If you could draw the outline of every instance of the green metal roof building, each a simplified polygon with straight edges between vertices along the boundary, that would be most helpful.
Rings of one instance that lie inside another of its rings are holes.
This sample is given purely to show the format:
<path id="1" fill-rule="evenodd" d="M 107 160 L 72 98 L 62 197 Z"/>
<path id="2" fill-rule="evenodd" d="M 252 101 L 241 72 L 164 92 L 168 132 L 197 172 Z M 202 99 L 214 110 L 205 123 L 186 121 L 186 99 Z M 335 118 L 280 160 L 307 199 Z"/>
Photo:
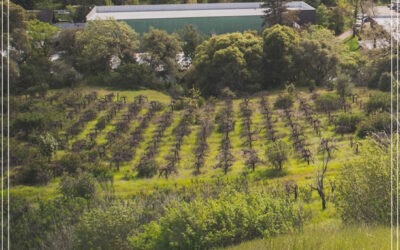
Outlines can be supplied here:
<path id="1" fill-rule="evenodd" d="M 262 23 L 263 9 L 260 2 L 254 2 L 250 3 L 222 3 L 200 4 L 178 4 L 156 5 L 113 6 L 95 6 L 86 17 L 87 21 L 112 18 L 120 21 L 124 21 L 140 34 L 148 31 L 151 26 L 155 28 L 165 30 L 169 33 L 171 33 L 183 28 L 186 23 L 194 25 L 201 33 L 208 35 L 228 33 L 239 31 L 254 30 L 261 32 L 263 28 Z M 298 10 L 300 19 L 299 23 L 315 23 L 315 9 L 304 2 L 297 1 L 295 2 L 289 2 L 286 7 L 290 10 Z"/>

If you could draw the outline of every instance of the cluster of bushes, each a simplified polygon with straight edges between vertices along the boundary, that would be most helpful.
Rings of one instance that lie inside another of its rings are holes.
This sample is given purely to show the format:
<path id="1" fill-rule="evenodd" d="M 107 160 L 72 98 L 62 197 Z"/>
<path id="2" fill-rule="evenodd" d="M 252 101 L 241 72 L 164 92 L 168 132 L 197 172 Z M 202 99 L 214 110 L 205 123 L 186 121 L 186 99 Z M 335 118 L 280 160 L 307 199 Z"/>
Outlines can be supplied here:
<path id="1" fill-rule="evenodd" d="M 156 191 L 148 193 L 137 192 L 131 199 L 118 199 L 111 193 L 106 197 L 107 190 L 113 190 L 112 186 L 105 187 L 106 183 L 102 183 L 85 173 L 81 173 L 72 177 L 64 177 L 60 183 L 57 198 L 42 200 L 26 200 L 13 195 L 10 206 L 11 239 L 15 248 L 20 249 L 42 248 L 49 247 L 55 249 L 97 249 L 101 248 L 136 249 L 206 249 L 229 245 L 258 237 L 271 237 L 275 235 L 300 229 L 307 218 L 307 213 L 301 209 L 292 197 L 287 197 L 283 186 L 263 185 L 269 195 L 251 188 L 247 177 L 241 177 L 225 180 L 196 181 L 184 186 L 172 186 L 157 187 Z"/>
<path id="2" fill-rule="evenodd" d="M 248 194 L 233 192 L 222 193 L 220 199 L 203 201 L 199 200 L 190 203 L 182 202 L 177 203 L 166 209 L 165 215 L 157 221 L 143 226 L 138 234 L 130 238 L 130 242 L 134 248 L 141 249 L 206 249 L 230 245 L 258 237 L 269 237 L 286 232 L 289 232 L 301 227 L 301 213 L 295 209 L 293 204 L 284 200 L 270 198 L 260 193 L 252 193 Z"/>
<path id="3" fill-rule="evenodd" d="M 359 123 L 363 120 L 363 116 L 361 114 L 355 113 L 342 113 L 340 114 L 339 114 L 335 121 L 336 131 L 342 134 L 347 133 L 354 133 L 356 130 Z"/>

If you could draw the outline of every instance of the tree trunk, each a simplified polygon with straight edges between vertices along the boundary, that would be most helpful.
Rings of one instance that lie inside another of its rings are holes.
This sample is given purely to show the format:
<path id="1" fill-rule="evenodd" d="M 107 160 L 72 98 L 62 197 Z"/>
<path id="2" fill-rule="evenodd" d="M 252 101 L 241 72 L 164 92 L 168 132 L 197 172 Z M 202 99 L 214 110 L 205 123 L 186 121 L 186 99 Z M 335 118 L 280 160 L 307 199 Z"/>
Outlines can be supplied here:
<path id="1" fill-rule="evenodd" d="M 323 190 L 318 189 L 318 193 L 321 199 L 322 205 L 322 210 L 325 210 L 326 208 L 326 200 L 325 195 Z"/>

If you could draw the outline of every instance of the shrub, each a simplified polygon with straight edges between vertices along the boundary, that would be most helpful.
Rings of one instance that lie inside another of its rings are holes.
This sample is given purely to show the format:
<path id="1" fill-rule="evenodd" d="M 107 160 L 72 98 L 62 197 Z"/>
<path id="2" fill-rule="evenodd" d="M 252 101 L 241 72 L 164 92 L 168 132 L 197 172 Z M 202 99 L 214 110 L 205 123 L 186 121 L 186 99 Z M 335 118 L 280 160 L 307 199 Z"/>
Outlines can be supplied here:
<path id="1" fill-rule="evenodd" d="M 94 179 L 88 174 L 84 172 L 85 173 L 82 173 L 77 176 L 64 176 L 61 180 L 59 185 L 59 189 L 63 196 L 67 198 L 74 198 L 79 197 L 83 198 L 87 200 L 90 200 L 94 198 L 96 190 L 95 183 Z"/>
<path id="2" fill-rule="evenodd" d="M 268 159 L 274 167 L 278 170 L 282 170 L 284 162 L 288 160 L 289 149 L 287 145 L 282 141 L 278 141 L 278 142 L 270 144 L 267 148 L 266 153 Z"/>
<path id="3" fill-rule="evenodd" d="M 112 180 L 113 179 L 113 175 L 112 170 L 110 170 L 109 166 L 104 163 L 97 161 L 98 162 L 91 163 L 86 166 L 85 169 L 92 174 L 93 177 L 100 181 Z"/>
<path id="4" fill-rule="evenodd" d="M 61 61 L 56 61 L 53 65 L 52 69 L 53 73 L 53 81 L 52 81 L 50 86 L 54 88 L 56 88 L 75 87 L 82 77 L 81 76 L 76 70 L 76 69 L 72 67 Z"/>
<path id="5" fill-rule="evenodd" d="M 19 183 L 31 185 L 38 184 L 47 184 L 50 179 L 50 170 L 47 159 L 46 159 L 39 157 L 29 161 L 29 163 L 24 166 L 20 167 L 17 172 L 16 177 L 17 182 Z"/>
<path id="6" fill-rule="evenodd" d="M 282 233 L 292 231 L 297 227 L 301 225 L 301 214 L 294 207 L 292 203 L 281 199 L 274 199 L 260 193 L 253 193 L 247 194 L 234 191 L 222 193 L 220 198 L 205 200 L 199 199 L 190 203 L 184 202 L 175 203 L 166 209 L 165 216 L 157 221 L 146 225 L 142 227 L 142 232 L 137 234 L 130 238 L 131 246 L 137 249 L 208 249 L 230 245 L 258 237 L 270 237 Z"/>
<path id="7" fill-rule="evenodd" d="M 38 144 L 39 150 L 42 155 L 43 156 L 49 159 L 51 159 L 51 158 L 55 153 L 57 149 L 58 143 L 56 139 L 50 134 L 49 133 L 45 133 L 38 138 Z"/>
<path id="8" fill-rule="evenodd" d="M 357 136 L 361 137 L 362 138 L 368 135 L 369 133 L 374 132 L 379 132 L 383 131 L 387 133 L 390 133 L 390 121 L 391 123 L 390 114 L 388 113 L 377 113 L 377 114 L 365 120 L 360 123 L 357 132 Z"/>
<path id="9" fill-rule="evenodd" d="M 156 81 L 155 76 L 151 69 L 147 64 L 143 64 L 129 63 L 130 64 L 125 64 L 118 67 L 116 71 L 111 73 L 109 78 L 110 78 L 108 85 L 115 87 L 126 89 L 137 89 L 142 86 L 146 86 L 154 89 L 154 84 Z"/>
<path id="10" fill-rule="evenodd" d="M 157 162 L 153 159 L 148 159 L 150 160 L 145 160 L 141 161 L 137 167 L 138 175 L 139 177 L 143 177 L 150 178 L 154 176 L 158 171 L 159 167 Z"/>
<path id="11" fill-rule="evenodd" d="M 339 96 L 343 99 L 347 96 L 351 94 L 352 92 L 353 85 L 350 83 L 350 79 L 346 76 L 342 75 L 340 75 L 336 81 L 336 91 Z"/>
<path id="12" fill-rule="evenodd" d="M 10 138 L 10 150 L 11 148 L 10 152 L 10 165 L 12 166 L 16 166 L 25 164 L 30 161 L 34 158 L 36 158 L 41 155 L 40 154 L 39 150 L 35 147 L 33 147 L 28 144 L 24 144 L 14 138 Z"/>
<path id="13" fill-rule="evenodd" d="M 293 97 L 289 94 L 282 94 L 278 96 L 274 104 L 274 108 L 277 109 L 286 109 L 292 107 L 294 102 Z"/>
<path id="14" fill-rule="evenodd" d="M 340 107 L 340 100 L 338 95 L 331 93 L 324 93 L 326 94 L 322 94 L 315 99 L 314 101 L 316 108 L 318 111 L 327 112 L 332 112 L 338 110 Z"/>
<path id="15" fill-rule="evenodd" d="M 79 168 L 80 168 L 82 163 L 79 155 L 75 153 L 68 153 L 64 155 L 58 161 L 58 163 L 64 171 L 70 174 L 72 174 L 76 173 Z"/>
<path id="16" fill-rule="evenodd" d="M 357 127 L 357 125 L 361 122 L 362 118 L 362 115 L 360 114 L 340 113 L 342 114 L 339 114 L 335 122 L 337 132 L 346 133 L 352 133 L 356 131 Z"/>
<path id="17" fill-rule="evenodd" d="M 389 112 L 390 110 L 390 95 L 389 93 L 385 93 L 380 92 L 373 94 L 368 100 L 366 104 L 366 110 L 368 114 L 378 111 L 384 112 L 385 111 Z"/>
<path id="18" fill-rule="evenodd" d="M 379 90 L 386 92 L 389 92 L 391 89 L 391 74 L 389 72 L 385 72 L 380 76 L 378 86 Z"/>
<path id="19" fill-rule="evenodd" d="M 40 131 L 44 129 L 45 125 L 47 122 L 44 116 L 39 113 L 30 112 L 26 113 L 19 113 L 15 119 L 13 121 L 10 127 L 10 132 L 11 130 L 13 135 L 19 132 L 24 132 L 22 133 L 28 134 L 35 130 Z"/>
<path id="20" fill-rule="evenodd" d="M 128 235 L 134 230 L 139 227 L 140 217 L 142 212 L 136 204 L 117 202 L 115 202 L 106 209 L 98 208 L 90 210 L 82 215 L 81 219 L 76 228 L 75 235 L 76 240 L 75 245 L 76 249 L 130 249 L 127 239 Z"/>
<path id="21" fill-rule="evenodd" d="M 87 205 L 84 199 L 67 200 L 61 199 L 40 199 L 22 198 L 18 195 L 11 194 L 10 201 L 10 231 L 10 241 L 12 242 L 13 248 L 22 250 L 29 249 L 73 249 L 70 246 L 72 241 L 69 237 L 71 228 Z M 54 245 L 61 246 L 63 247 L 54 247 Z M 7 208 L 7 203 L 3 205 Z"/>
<path id="22" fill-rule="evenodd" d="M 375 145 L 369 145 L 362 148 L 361 157 L 349 163 L 345 163 L 341 169 L 338 178 L 337 198 L 336 203 L 339 213 L 345 222 L 351 223 L 353 222 L 376 223 L 389 225 L 390 221 L 390 153 Z"/>

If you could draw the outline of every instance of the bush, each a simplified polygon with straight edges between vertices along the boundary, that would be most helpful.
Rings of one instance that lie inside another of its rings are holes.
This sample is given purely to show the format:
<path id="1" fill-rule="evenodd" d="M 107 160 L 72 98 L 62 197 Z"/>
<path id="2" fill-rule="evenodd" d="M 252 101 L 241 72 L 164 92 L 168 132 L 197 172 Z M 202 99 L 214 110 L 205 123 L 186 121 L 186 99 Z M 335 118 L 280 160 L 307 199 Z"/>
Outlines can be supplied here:
<path id="1" fill-rule="evenodd" d="M 346 133 L 352 133 L 356 131 L 357 127 L 357 126 L 362 120 L 362 115 L 360 114 L 340 113 L 342 114 L 339 114 L 336 121 L 335 122 L 336 126 L 336 130 L 337 132 Z"/>
<path id="2" fill-rule="evenodd" d="M 95 180 L 88 174 L 84 172 L 85 173 L 82 173 L 77 176 L 64 176 L 61 180 L 59 185 L 59 189 L 63 196 L 67 198 L 74 198 L 78 197 L 83 198 L 87 200 L 90 200 L 94 198 L 96 190 L 95 184 Z"/>
<path id="3" fill-rule="evenodd" d="M 260 193 L 252 193 L 248 194 L 232 191 L 221 194 L 221 198 L 214 200 L 196 200 L 190 203 L 183 202 L 175 203 L 166 209 L 165 216 L 157 221 L 146 225 L 142 227 L 142 232 L 137 234 L 130 238 L 131 246 L 137 249 L 208 249 L 230 245 L 258 237 L 270 237 L 279 234 L 292 231 L 301 225 L 301 214 L 294 207 L 292 203 L 281 199 L 274 199 Z"/>
<path id="4" fill-rule="evenodd" d="M 129 63 L 130 64 L 125 64 L 118 67 L 116 71 L 111 73 L 110 76 L 109 85 L 112 87 L 127 89 L 137 89 L 142 86 L 153 88 L 156 81 L 155 76 L 151 69 L 147 64 L 143 64 Z"/>
<path id="5" fill-rule="evenodd" d="M 390 114 L 388 113 L 377 113 L 377 114 L 361 122 L 358 128 L 357 132 L 357 136 L 363 138 L 372 132 L 379 132 L 383 131 L 387 133 L 390 133 L 390 125 L 391 121 Z"/>
<path id="6" fill-rule="evenodd" d="M 27 163 L 33 159 L 38 157 L 41 155 L 40 154 L 39 150 L 35 147 L 33 147 L 28 144 L 24 144 L 14 138 L 10 138 L 10 150 L 11 148 L 10 152 L 10 164 L 11 166 L 15 166 L 22 165 Z"/>
<path id="7" fill-rule="evenodd" d="M 268 159 L 274 167 L 278 170 L 282 170 L 284 162 L 288 160 L 289 151 L 289 147 L 283 141 L 279 141 L 271 144 L 267 147 L 266 154 L 268 158 Z"/>
<path id="8" fill-rule="evenodd" d="M 103 181 L 112 180 L 113 178 L 113 174 L 108 165 L 100 161 L 96 161 L 98 162 L 91 163 L 86 166 L 85 169 L 86 170 L 91 173 L 93 177 L 97 179 L 99 181 Z"/>
<path id="9" fill-rule="evenodd" d="M 57 199 L 32 199 L 22 198 L 17 195 L 11 194 L 10 201 L 10 240 L 13 246 L 12 249 L 26 250 L 31 249 L 72 249 L 72 239 L 69 237 L 72 226 L 77 220 L 82 212 L 87 206 L 85 200 L 81 199 L 71 200 Z M 3 205 L 7 208 L 7 203 Z"/>
<path id="10" fill-rule="evenodd" d="M 138 176 L 141 177 L 150 178 L 157 174 L 159 167 L 157 162 L 153 159 L 148 159 L 150 160 L 145 160 L 139 163 L 138 167 L 137 165 Z"/>
<path id="11" fill-rule="evenodd" d="M 391 74 L 388 72 L 384 72 L 379 79 L 379 82 L 378 86 L 379 90 L 386 92 L 389 92 L 391 89 Z"/>
<path id="12" fill-rule="evenodd" d="M 54 88 L 56 88 L 75 87 L 81 79 L 82 78 L 80 74 L 73 67 L 68 65 L 63 62 L 57 60 L 54 64 L 52 69 L 53 73 L 53 81 L 52 81 L 50 86 Z"/>
<path id="13" fill-rule="evenodd" d="M 46 159 L 39 157 L 29 161 L 29 163 L 21 167 L 17 170 L 16 176 L 16 180 L 18 183 L 31 185 L 38 184 L 45 184 L 49 182 L 51 174 L 47 159 Z"/>
<path id="14" fill-rule="evenodd" d="M 72 174 L 76 173 L 79 168 L 80 168 L 82 164 L 81 159 L 79 155 L 75 153 L 68 153 L 64 155 L 58 161 L 58 163 L 62 169 L 64 171 L 70 174 Z"/>
<path id="15" fill-rule="evenodd" d="M 139 227 L 140 217 L 142 212 L 136 204 L 118 202 L 114 202 L 110 207 L 103 209 L 99 208 L 93 209 L 82 215 L 81 219 L 76 228 L 75 233 L 75 239 L 76 237 L 75 245 L 76 249 L 130 249 L 127 239 L 128 236 L 131 232 Z"/>
<path id="16" fill-rule="evenodd" d="M 390 95 L 389 93 L 385 93 L 379 92 L 374 94 L 368 99 L 368 100 L 366 104 L 366 110 L 368 114 L 373 113 L 377 111 L 384 112 L 384 111 L 389 112 L 390 112 L 390 99 L 391 101 Z"/>
<path id="17" fill-rule="evenodd" d="M 336 81 L 336 91 L 339 96 L 343 99 L 347 96 L 351 94 L 353 90 L 353 86 L 350 82 L 350 79 L 346 76 L 342 75 L 338 77 L 338 78 Z"/>
<path id="18" fill-rule="evenodd" d="M 274 108 L 277 109 L 285 109 L 289 108 L 293 106 L 294 101 L 292 96 L 288 94 L 280 94 L 277 98 L 274 104 Z"/>
<path id="19" fill-rule="evenodd" d="M 19 132 L 21 132 L 25 134 L 30 134 L 33 130 L 39 131 L 43 130 L 47 122 L 45 118 L 42 114 L 38 113 L 29 112 L 27 113 L 19 113 L 12 123 L 10 127 L 10 132 L 11 130 L 13 135 Z"/>
<path id="20" fill-rule="evenodd" d="M 368 145 L 368 147 L 362 148 L 361 157 L 349 163 L 345 163 L 341 169 L 338 178 L 337 199 L 336 203 L 339 213 L 344 221 L 350 223 L 355 222 L 372 223 L 376 223 L 389 225 L 390 223 L 390 159 L 390 153 L 375 145 Z"/>
<path id="21" fill-rule="evenodd" d="M 314 100 L 315 106 L 318 111 L 325 112 L 332 112 L 338 110 L 340 107 L 340 100 L 338 95 L 331 93 L 326 93 L 320 95 Z"/>

